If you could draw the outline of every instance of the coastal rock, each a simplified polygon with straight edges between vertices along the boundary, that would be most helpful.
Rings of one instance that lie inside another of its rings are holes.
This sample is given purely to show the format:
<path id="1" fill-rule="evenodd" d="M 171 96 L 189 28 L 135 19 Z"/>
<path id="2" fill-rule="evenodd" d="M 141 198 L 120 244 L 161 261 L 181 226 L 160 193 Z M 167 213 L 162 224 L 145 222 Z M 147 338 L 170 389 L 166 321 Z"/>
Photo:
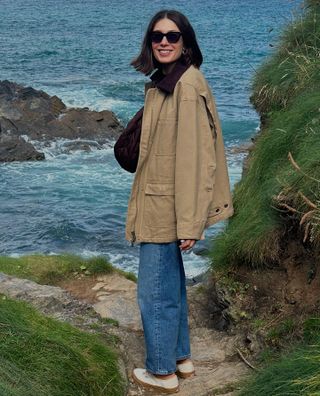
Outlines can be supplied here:
<path id="1" fill-rule="evenodd" d="M 122 127 L 114 114 L 110 111 L 106 110 L 100 111 L 92 111 L 87 108 L 67 108 L 65 104 L 56 96 L 51 96 L 41 90 L 37 90 L 31 87 L 26 87 L 6 80 L 0 82 L 0 131 L 1 135 L 10 135 L 12 140 L 16 145 L 16 151 L 11 151 L 11 155 L 9 161 L 35 159 L 36 154 L 33 156 L 22 154 L 19 151 L 23 143 L 17 144 L 18 140 L 13 139 L 25 135 L 31 140 L 46 142 L 54 141 L 59 138 L 63 138 L 71 140 L 84 139 L 95 142 L 99 147 L 112 139 L 116 139 L 122 131 Z M 89 150 L 94 144 L 79 144 L 77 149 Z M 5 140 L 0 140 L 0 149 L 7 150 L 3 145 Z"/>
<path id="2" fill-rule="evenodd" d="M 0 162 L 24 161 L 29 160 L 44 160 L 45 158 L 44 154 L 36 150 L 33 145 L 27 142 L 21 137 L 17 136 L 4 135 L 4 136 L 0 135 Z"/>
<path id="3" fill-rule="evenodd" d="M 47 126 L 46 136 L 59 138 L 60 137 L 71 139 L 81 138 L 82 139 L 90 139 L 95 140 L 99 145 L 106 143 L 109 139 L 113 139 L 117 137 L 121 131 L 120 125 L 114 114 L 107 110 L 99 112 L 90 110 L 86 108 L 83 109 L 79 108 L 70 108 L 61 113 L 58 118 L 52 119 Z"/>
<path id="4" fill-rule="evenodd" d="M 111 318 L 119 322 L 119 324 L 132 330 L 141 330 L 142 327 L 138 305 L 136 299 L 136 283 L 121 276 L 115 273 L 116 274 L 102 276 L 98 278 L 99 283 L 97 284 L 95 288 L 97 295 L 97 301 L 93 306 L 96 312 L 100 314 L 102 318 Z"/>
<path id="5" fill-rule="evenodd" d="M 93 311 L 90 305 L 72 298 L 72 296 L 64 290 L 59 287 L 38 284 L 30 280 L 17 278 L 0 272 L 0 293 L 10 298 L 25 301 L 33 305 L 43 313 L 54 317 L 57 319 L 67 321 L 74 324 L 76 323 L 79 316 L 91 316 L 90 323 L 96 321 Z"/>

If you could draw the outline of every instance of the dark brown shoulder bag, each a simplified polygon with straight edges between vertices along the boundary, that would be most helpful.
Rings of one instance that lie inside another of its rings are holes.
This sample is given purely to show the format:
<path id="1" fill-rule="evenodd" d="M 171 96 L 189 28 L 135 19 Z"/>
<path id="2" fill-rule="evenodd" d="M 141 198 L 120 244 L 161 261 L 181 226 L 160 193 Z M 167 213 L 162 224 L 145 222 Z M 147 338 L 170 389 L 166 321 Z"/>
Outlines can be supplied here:
<path id="1" fill-rule="evenodd" d="M 144 107 L 142 107 L 129 122 L 125 129 L 118 139 L 114 147 L 114 154 L 116 159 L 122 168 L 129 172 L 134 173 L 137 167 L 139 156 L 139 151 L 141 131 L 143 112 Z"/>

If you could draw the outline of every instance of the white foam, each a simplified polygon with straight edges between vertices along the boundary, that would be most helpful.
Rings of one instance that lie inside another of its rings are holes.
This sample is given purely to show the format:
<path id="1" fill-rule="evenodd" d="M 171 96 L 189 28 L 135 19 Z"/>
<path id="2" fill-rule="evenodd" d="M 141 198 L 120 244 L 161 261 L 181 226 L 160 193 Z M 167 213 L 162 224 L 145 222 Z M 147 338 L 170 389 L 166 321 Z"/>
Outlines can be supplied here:
<path id="1" fill-rule="evenodd" d="M 106 255 L 111 264 L 120 269 L 133 272 L 137 275 L 138 271 L 138 263 L 139 261 L 138 256 L 131 255 L 127 253 L 128 254 L 116 253 L 107 253 Z"/>
<path id="2" fill-rule="evenodd" d="M 12 254 L 8 254 L 7 256 L 13 258 L 19 258 L 24 255 L 26 254 L 20 253 L 10 253 Z"/>
<path id="3" fill-rule="evenodd" d="M 128 101 L 120 99 L 116 99 L 113 97 L 106 97 L 103 95 L 96 89 L 77 90 L 55 89 L 53 93 L 52 88 L 48 88 L 47 91 L 49 94 L 56 95 L 64 102 L 67 107 L 86 107 L 90 109 L 95 111 L 110 110 L 115 111 L 122 108 L 130 107 L 131 103 Z"/>
<path id="4" fill-rule="evenodd" d="M 111 98 L 102 98 L 104 99 L 99 99 L 95 101 L 95 104 L 91 104 L 93 110 L 100 111 L 108 109 L 108 110 L 117 111 L 119 107 L 127 107 L 130 103 L 130 102 L 122 100 Z"/>
<path id="5" fill-rule="evenodd" d="M 44 153 L 46 160 L 52 160 L 59 156 L 67 154 L 70 155 L 79 154 L 83 155 L 88 153 L 81 149 L 73 148 L 70 149 L 70 145 L 72 145 L 76 142 L 86 144 L 90 146 L 90 152 L 94 152 L 103 150 L 105 152 L 109 152 L 113 151 L 114 139 L 110 139 L 101 145 L 94 140 L 77 138 L 76 139 L 58 138 L 54 140 L 48 141 L 41 141 L 32 139 L 26 135 L 22 135 L 23 139 L 33 145 L 35 149 Z"/>
<path id="6" fill-rule="evenodd" d="M 89 258 L 102 256 L 102 253 L 98 251 L 92 251 L 87 249 L 83 249 L 80 253 L 78 253 L 81 257 L 85 258 Z"/>

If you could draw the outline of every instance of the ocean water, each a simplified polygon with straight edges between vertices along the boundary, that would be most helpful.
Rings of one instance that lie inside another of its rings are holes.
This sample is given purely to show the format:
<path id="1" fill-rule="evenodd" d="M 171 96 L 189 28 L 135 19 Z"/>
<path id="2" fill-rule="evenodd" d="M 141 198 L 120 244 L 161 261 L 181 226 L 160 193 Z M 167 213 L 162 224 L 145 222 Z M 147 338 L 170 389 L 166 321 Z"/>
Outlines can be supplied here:
<path id="1" fill-rule="evenodd" d="M 240 179 L 243 154 L 234 154 L 232 149 L 249 141 L 259 127 L 259 119 L 249 102 L 251 81 L 256 69 L 273 50 L 281 30 L 299 10 L 300 1 L 278 0 L 248 0 L 166 1 L 90 0 L 71 0 L 67 2 L 60 0 L 0 0 L 0 79 L 14 81 L 58 96 L 69 106 L 87 106 L 94 110 L 112 109 L 122 123 L 126 123 L 143 103 L 144 84 L 148 79 L 129 66 L 131 59 L 138 54 L 145 29 L 151 16 L 160 9 L 167 8 L 180 10 L 188 16 L 196 32 L 204 57 L 202 69 L 215 95 L 222 124 L 228 159 L 229 172 L 232 186 Z M 49 254 L 72 252 L 86 257 L 104 255 L 120 268 L 137 272 L 139 247 L 132 247 L 124 238 L 125 215 L 133 176 L 119 168 L 113 156 L 113 141 L 103 148 L 89 153 L 81 152 L 65 153 L 66 140 L 60 140 L 47 147 L 39 146 L 46 154 L 46 160 L 42 162 L 0 164 L 0 254 L 14 256 L 38 252 Z M 208 262 L 197 253 L 209 246 L 215 234 L 223 230 L 224 224 L 220 223 L 206 231 L 207 241 L 199 242 L 193 252 L 184 255 L 187 275 L 193 276 L 205 270 Z"/>

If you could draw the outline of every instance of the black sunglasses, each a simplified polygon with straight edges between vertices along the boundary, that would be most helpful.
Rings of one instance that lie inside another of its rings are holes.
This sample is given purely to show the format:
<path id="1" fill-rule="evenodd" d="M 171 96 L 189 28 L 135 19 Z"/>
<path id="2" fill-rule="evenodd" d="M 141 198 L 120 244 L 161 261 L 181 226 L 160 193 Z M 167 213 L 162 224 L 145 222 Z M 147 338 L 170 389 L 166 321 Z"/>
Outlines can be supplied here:
<path id="1" fill-rule="evenodd" d="M 182 35 L 182 33 L 180 32 L 171 31 L 166 33 L 164 33 L 157 31 L 155 31 L 151 33 L 150 38 L 151 36 L 151 41 L 155 43 L 160 43 L 163 39 L 163 37 L 167 37 L 166 38 L 169 43 L 177 43 L 180 38 Z"/>

